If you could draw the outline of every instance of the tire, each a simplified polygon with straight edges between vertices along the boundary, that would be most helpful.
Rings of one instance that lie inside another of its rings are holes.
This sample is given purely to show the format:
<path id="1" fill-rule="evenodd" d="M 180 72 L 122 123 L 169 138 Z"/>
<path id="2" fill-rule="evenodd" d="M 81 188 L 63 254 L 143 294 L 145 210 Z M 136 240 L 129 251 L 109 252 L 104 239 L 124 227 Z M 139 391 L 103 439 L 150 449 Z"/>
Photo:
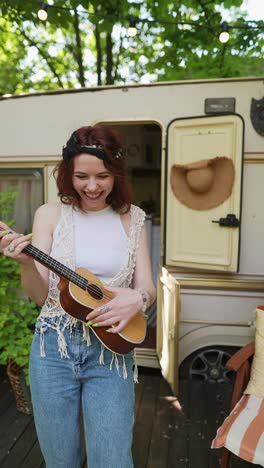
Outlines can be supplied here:
<path id="1" fill-rule="evenodd" d="M 229 358 L 240 348 L 221 346 L 210 346 L 196 351 L 185 359 L 180 366 L 179 374 L 181 379 L 193 380 L 211 383 L 232 383 L 234 380 L 234 372 L 227 369 L 225 365 Z"/>

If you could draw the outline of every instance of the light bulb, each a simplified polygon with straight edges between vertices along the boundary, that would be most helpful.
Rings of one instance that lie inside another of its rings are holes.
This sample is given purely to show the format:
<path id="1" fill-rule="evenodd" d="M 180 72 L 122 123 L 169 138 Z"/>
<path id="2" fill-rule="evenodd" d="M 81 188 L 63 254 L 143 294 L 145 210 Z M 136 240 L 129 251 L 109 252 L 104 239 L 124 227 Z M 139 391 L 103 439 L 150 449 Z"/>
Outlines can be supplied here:
<path id="1" fill-rule="evenodd" d="M 219 41 L 224 44 L 227 43 L 230 37 L 228 30 L 228 26 L 226 22 L 223 22 L 221 25 L 221 32 L 219 36 Z"/>
<path id="2" fill-rule="evenodd" d="M 219 41 L 224 44 L 228 42 L 230 37 L 229 33 L 226 31 L 222 31 L 219 36 Z"/>
<path id="3" fill-rule="evenodd" d="M 137 21 L 133 18 L 131 18 L 130 21 L 129 26 L 127 31 L 128 35 L 128 36 L 133 37 L 135 37 L 137 33 L 136 22 Z"/>
<path id="4" fill-rule="evenodd" d="M 42 21 L 46 21 L 48 16 L 47 9 L 47 5 L 44 3 L 42 3 L 39 9 L 37 14 L 39 19 Z"/>
<path id="5" fill-rule="evenodd" d="M 131 37 L 135 37 L 137 33 L 137 29 L 132 27 L 129 27 L 127 31 L 129 36 Z"/>

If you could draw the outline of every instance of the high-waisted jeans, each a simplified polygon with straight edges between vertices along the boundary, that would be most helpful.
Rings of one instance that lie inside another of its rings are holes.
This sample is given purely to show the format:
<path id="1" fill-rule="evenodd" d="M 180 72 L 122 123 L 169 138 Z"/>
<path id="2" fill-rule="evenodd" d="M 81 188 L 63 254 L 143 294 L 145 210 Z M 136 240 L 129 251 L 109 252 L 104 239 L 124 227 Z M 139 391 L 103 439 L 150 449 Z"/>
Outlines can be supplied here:
<path id="1" fill-rule="evenodd" d="M 30 382 L 35 423 L 40 445 L 46 464 L 46 468 L 80 468 L 81 456 L 80 415 L 82 409 L 88 465 L 89 468 L 129 468 L 133 467 L 131 451 L 134 416 L 134 400 L 133 357 L 131 353 L 125 356 L 127 377 L 123 378 L 123 357 L 118 355 L 118 361 L 113 365 L 113 354 L 105 348 L 104 353 L 104 363 L 99 364 L 99 358 L 101 351 L 101 342 L 90 332 L 92 345 L 88 346 L 83 339 L 82 324 L 78 323 L 75 328 L 63 330 L 67 345 L 68 358 L 62 357 L 58 350 L 58 332 L 38 321 L 32 345 L 30 360 Z M 40 357 L 40 338 L 45 339 L 45 357 Z M 41 327 L 46 327 L 41 338 Z"/>

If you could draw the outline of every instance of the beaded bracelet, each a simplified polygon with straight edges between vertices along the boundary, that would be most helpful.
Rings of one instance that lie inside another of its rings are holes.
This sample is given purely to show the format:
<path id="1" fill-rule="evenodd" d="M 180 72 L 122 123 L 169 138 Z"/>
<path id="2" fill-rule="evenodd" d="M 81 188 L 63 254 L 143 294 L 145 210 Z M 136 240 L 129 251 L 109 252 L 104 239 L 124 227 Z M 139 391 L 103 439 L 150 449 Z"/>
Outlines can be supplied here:
<path id="1" fill-rule="evenodd" d="M 147 307 L 148 298 L 147 294 L 145 290 L 141 288 L 136 288 L 138 289 L 134 289 L 140 293 L 142 298 L 143 304 L 142 310 L 143 314 L 145 314 Z"/>

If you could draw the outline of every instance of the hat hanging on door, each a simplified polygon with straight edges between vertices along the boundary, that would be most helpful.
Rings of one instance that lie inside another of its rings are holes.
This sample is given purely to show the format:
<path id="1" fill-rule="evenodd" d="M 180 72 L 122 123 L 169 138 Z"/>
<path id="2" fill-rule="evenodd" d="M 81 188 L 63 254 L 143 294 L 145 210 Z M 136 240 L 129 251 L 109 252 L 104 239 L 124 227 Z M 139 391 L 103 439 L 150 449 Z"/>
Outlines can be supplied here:
<path id="1" fill-rule="evenodd" d="M 171 170 L 170 181 L 172 190 L 176 198 L 184 205 L 195 210 L 207 210 L 215 207 L 221 204 L 231 195 L 234 182 L 235 171 L 233 162 L 230 158 L 224 157 L 217 157 L 210 159 L 197 161 L 193 163 L 182 165 L 176 164 L 172 166 Z"/>

